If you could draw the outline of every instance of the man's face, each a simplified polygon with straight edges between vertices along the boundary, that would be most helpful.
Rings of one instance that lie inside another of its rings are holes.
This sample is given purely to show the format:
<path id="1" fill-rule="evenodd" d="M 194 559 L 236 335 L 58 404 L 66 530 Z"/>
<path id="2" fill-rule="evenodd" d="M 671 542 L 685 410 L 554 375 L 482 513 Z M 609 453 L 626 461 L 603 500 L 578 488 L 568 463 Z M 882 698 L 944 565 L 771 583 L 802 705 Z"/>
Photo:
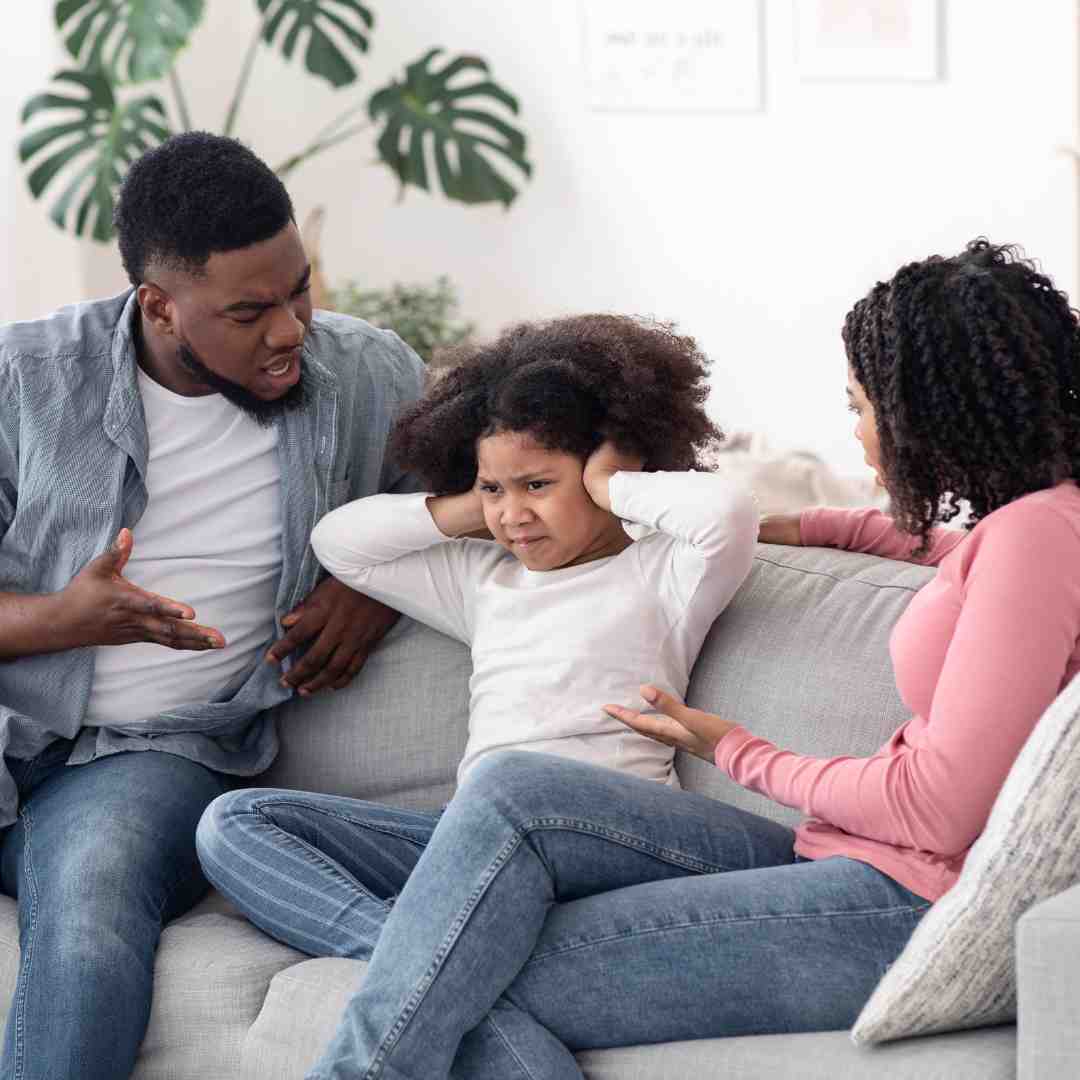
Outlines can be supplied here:
<path id="1" fill-rule="evenodd" d="M 168 294 L 176 352 L 172 376 L 195 392 L 218 391 L 262 420 L 302 397 L 302 347 L 312 314 L 309 285 L 311 271 L 295 224 L 290 222 L 282 231 L 267 240 L 243 249 L 211 254 L 201 275 L 174 273 L 163 279 L 162 289 Z"/>

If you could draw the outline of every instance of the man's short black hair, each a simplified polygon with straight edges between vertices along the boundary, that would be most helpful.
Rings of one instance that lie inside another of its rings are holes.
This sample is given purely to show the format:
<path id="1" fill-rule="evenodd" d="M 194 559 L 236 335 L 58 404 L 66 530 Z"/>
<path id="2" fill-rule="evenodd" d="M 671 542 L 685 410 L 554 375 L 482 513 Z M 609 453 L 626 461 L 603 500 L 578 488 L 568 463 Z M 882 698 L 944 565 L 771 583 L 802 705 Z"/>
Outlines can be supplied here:
<path id="1" fill-rule="evenodd" d="M 271 238 L 293 221 L 293 206 L 283 183 L 267 165 L 239 141 L 205 132 L 190 132 L 175 136 L 141 156 L 132 166 L 123 183 L 113 215 L 123 264 L 133 286 L 143 282 L 148 264 L 157 263 L 198 275 L 212 253 L 237 250 Z"/>

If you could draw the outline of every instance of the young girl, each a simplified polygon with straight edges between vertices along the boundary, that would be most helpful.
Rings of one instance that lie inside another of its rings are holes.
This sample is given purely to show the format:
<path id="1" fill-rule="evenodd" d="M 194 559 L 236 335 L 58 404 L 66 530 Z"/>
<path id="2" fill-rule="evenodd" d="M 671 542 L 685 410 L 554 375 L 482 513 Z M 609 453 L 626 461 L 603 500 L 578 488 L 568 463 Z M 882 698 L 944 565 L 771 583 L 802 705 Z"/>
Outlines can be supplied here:
<path id="1" fill-rule="evenodd" d="M 720 1036 L 848 1027 L 929 906 L 954 883 L 1016 755 L 1039 717 L 1080 667 L 1080 333 L 1065 296 L 1012 250 L 977 241 L 956 257 L 911 263 L 856 304 L 843 326 L 857 436 L 892 499 L 892 513 L 818 510 L 762 523 L 764 541 L 833 545 L 940 566 L 939 574 L 913 600 L 890 639 L 898 688 L 915 715 L 871 758 L 813 759 L 774 747 L 727 718 L 688 708 L 662 687 L 643 686 L 652 716 L 615 702 L 604 707 L 634 730 L 712 761 L 737 781 L 811 817 L 796 832 L 714 800 L 617 773 L 525 754 L 497 754 L 474 769 L 452 801 L 383 930 L 365 979 L 311 1079 L 445 1077 L 582 1080 L 570 1050 Z M 963 500 L 971 510 L 968 532 L 937 530 L 934 521 L 955 517 Z M 489 1035 L 503 1025 L 516 1034 L 513 1054 Z"/>
<path id="2" fill-rule="evenodd" d="M 659 786 L 676 784 L 672 749 L 627 728 L 599 708 L 604 699 L 633 704 L 642 673 L 682 695 L 706 633 L 750 570 L 758 521 L 750 495 L 713 473 L 688 471 L 719 433 L 704 413 L 706 365 L 694 342 L 661 325 L 616 316 L 587 316 L 519 327 L 465 358 L 401 417 L 392 444 L 399 459 L 439 494 L 379 495 L 354 502 L 324 517 L 311 540 L 320 561 L 340 580 L 471 646 L 469 738 L 459 777 L 500 748 L 540 751 L 634 774 Z M 388 912 L 439 818 L 334 796 L 257 789 L 231 793 L 208 808 L 198 831 L 199 853 L 209 879 L 267 932 L 311 954 L 369 956 Z M 622 523 L 646 527 L 647 534 L 633 541 Z M 485 529 L 492 539 L 468 538 Z"/>

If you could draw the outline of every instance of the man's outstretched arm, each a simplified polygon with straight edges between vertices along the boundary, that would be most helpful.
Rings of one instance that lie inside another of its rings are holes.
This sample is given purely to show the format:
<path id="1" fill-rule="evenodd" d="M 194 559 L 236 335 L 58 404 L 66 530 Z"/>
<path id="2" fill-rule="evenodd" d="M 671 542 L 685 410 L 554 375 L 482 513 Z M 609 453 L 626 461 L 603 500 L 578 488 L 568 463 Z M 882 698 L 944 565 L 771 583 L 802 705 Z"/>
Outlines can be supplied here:
<path id="1" fill-rule="evenodd" d="M 91 646 L 150 642 L 176 649 L 197 651 L 224 647 L 225 641 L 220 631 L 194 623 L 195 612 L 190 606 L 142 589 L 125 579 L 122 572 L 131 554 L 133 539 L 129 529 L 123 529 L 110 549 L 87 564 L 62 591 L 45 594 L 0 593 L 0 660 Z"/>

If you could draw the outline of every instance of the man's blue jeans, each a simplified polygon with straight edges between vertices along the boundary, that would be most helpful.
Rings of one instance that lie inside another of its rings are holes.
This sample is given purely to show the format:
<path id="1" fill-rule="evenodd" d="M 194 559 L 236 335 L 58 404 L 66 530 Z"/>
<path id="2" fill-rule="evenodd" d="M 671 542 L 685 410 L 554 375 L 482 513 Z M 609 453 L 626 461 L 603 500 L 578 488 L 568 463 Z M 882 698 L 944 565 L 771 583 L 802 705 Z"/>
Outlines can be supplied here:
<path id="1" fill-rule="evenodd" d="M 218 799 L 200 825 L 199 842 L 207 873 L 264 929 L 310 952 L 364 956 L 377 941 L 368 970 L 312 1080 L 432 1080 L 449 1075 L 472 1080 L 581 1080 L 574 1050 L 730 1035 L 848 1028 L 884 971 L 902 950 L 929 903 L 865 864 L 839 857 L 818 862 L 796 859 L 792 830 L 706 797 L 547 755 L 513 752 L 494 755 L 476 765 L 440 820 L 348 800 L 290 792 L 241 792 Z M 380 885 L 365 862 L 378 852 Z"/>
<path id="2" fill-rule="evenodd" d="M 60 739 L 31 761 L 8 760 L 20 794 L 19 820 L 0 835 L 0 881 L 4 893 L 18 900 L 21 963 L 4 1039 L 0 1073 L 6 1080 L 123 1080 L 131 1074 L 149 1016 L 155 951 L 163 924 L 190 908 L 207 891 L 194 848 L 194 830 L 205 805 L 228 788 L 225 779 L 201 765 L 173 755 L 154 752 L 123 753 L 76 766 L 64 765 L 73 744 Z"/>

